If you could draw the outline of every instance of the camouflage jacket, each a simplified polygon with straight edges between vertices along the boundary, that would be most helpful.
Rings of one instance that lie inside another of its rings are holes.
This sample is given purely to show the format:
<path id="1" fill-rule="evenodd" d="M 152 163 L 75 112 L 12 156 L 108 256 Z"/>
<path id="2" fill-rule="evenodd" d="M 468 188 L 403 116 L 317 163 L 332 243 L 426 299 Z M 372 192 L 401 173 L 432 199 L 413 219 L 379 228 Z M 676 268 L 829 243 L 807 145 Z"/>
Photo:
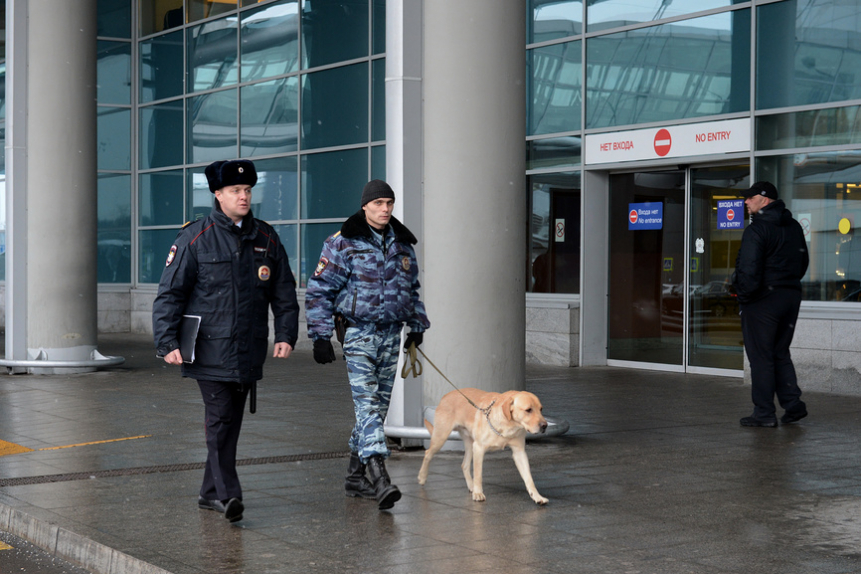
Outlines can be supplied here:
<path id="1" fill-rule="evenodd" d="M 413 332 L 423 332 L 431 326 L 419 294 L 418 266 L 413 246 L 417 241 L 414 235 L 393 216 L 386 231 L 385 239 L 367 224 L 363 212 L 359 211 L 346 221 L 339 232 L 328 238 L 324 243 L 320 260 L 313 275 L 308 281 L 306 293 L 306 317 L 309 336 L 313 339 L 330 339 L 333 332 L 333 314 L 340 313 L 353 323 L 374 323 L 379 324 L 406 323 Z"/>

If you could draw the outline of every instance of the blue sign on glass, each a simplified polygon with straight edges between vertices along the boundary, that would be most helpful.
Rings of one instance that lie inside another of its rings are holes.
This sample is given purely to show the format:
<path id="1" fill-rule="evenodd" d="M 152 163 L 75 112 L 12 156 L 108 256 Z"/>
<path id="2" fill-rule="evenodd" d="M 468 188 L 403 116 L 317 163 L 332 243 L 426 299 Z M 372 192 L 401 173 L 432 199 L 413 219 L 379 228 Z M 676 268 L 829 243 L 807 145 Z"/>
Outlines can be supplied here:
<path id="1" fill-rule="evenodd" d="M 734 199 L 732 200 L 719 200 L 717 204 L 718 211 L 717 224 L 717 230 L 736 229 L 743 229 L 744 225 L 744 199 Z"/>
<path id="2" fill-rule="evenodd" d="M 649 230 L 662 229 L 663 205 L 661 202 L 647 202 L 645 203 L 630 203 L 628 214 L 628 230 Z"/>

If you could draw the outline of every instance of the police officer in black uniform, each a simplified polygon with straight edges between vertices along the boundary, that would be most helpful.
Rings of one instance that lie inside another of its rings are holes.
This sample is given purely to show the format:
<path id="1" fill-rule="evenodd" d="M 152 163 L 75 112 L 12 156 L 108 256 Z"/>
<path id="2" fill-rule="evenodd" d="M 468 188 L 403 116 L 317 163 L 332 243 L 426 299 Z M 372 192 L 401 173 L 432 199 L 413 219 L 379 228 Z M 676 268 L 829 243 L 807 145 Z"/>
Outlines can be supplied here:
<path id="1" fill-rule="evenodd" d="M 809 255 L 802 228 L 779 198 L 777 190 L 769 181 L 755 182 L 744 194 L 746 205 L 751 216 L 751 223 L 744 231 L 732 281 L 739 300 L 744 344 L 750 364 L 752 383 L 753 414 L 740 420 L 742 427 L 777 427 L 774 400 L 775 393 L 785 413 L 780 419 L 783 424 L 795 423 L 808 415 L 789 352 L 802 298 L 801 281 L 809 266 Z"/>
<path id="2" fill-rule="evenodd" d="M 295 280 L 280 238 L 270 225 L 253 217 L 251 210 L 251 189 L 257 182 L 256 166 L 248 160 L 215 161 L 204 170 L 211 190 L 215 197 L 214 207 L 208 217 L 184 225 L 170 250 L 153 306 L 153 333 L 158 354 L 169 364 L 182 365 L 182 376 L 197 379 L 205 405 L 207 460 L 198 502 L 200 508 L 221 512 L 229 522 L 241 520 L 243 513 L 242 493 L 236 469 L 236 450 L 247 396 L 251 387 L 260 379 L 268 348 L 270 306 L 274 316 L 274 358 L 288 358 L 298 337 L 298 308 Z M 183 362 L 179 347 L 178 334 L 183 315 L 201 316 L 193 363 Z"/>

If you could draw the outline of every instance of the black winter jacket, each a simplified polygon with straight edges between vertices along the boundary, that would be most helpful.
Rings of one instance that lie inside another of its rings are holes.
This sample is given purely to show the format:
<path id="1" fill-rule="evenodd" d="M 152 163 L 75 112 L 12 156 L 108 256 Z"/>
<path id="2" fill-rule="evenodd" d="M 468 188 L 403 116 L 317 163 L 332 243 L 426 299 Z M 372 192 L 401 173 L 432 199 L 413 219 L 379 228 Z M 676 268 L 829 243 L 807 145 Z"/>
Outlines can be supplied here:
<path id="1" fill-rule="evenodd" d="M 783 201 L 778 199 L 763 208 L 752 217 L 752 222 L 744 231 L 740 248 L 736 261 L 736 269 L 733 275 L 733 282 L 740 304 L 750 303 L 766 297 L 773 288 L 788 288 L 801 290 L 801 279 L 806 273 L 809 263 L 809 254 L 801 226 L 793 217 Z"/>
<path id="2" fill-rule="evenodd" d="M 274 315 L 275 342 L 285 342 L 294 347 L 298 336 L 298 307 L 295 281 L 284 247 L 271 225 L 247 215 L 240 229 L 220 209 L 214 208 L 209 216 L 186 225 L 178 234 L 162 276 L 153 306 L 153 328 L 155 345 L 161 357 L 178 348 L 177 334 L 182 314 L 202 316 L 195 352 L 195 361 L 182 367 L 183 376 L 199 379 L 249 383 L 260 379 L 268 348 L 268 321 L 270 304 Z"/>

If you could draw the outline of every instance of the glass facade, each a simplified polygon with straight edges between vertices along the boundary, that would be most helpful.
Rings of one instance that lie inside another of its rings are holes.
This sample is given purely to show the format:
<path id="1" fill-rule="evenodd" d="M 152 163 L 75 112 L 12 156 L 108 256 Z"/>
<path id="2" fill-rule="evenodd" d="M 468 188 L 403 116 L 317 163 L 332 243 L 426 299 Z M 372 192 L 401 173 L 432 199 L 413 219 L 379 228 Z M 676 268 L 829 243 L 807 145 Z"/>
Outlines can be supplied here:
<path id="1" fill-rule="evenodd" d="M 137 283 L 157 283 L 173 238 L 183 222 L 206 216 L 214 204 L 203 171 L 211 161 L 241 157 L 254 160 L 260 175 L 252 197 L 254 215 L 273 224 L 280 233 L 301 287 L 316 264 L 323 239 L 340 227 L 340 222 L 359 209 L 354 196 L 371 177 L 385 177 L 385 1 L 362 0 L 315 2 L 293 0 L 224 2 L 207 0 L 166 1 L 140 0 L 134 3 L 139 15 L 137 76 L 132 83 L 139 102 L 130 118 L 136 121 L 137 151 L 133 171 L 137 197 Z M 113 148 L 103 161 L 118 162 L 119 148 Z"/>
<path id="2" fill-rule="evenodd" d="M 547 245 L 549 182 L 574 178 L 583 167 L 581 144 L 585 130 L 590 133 L 738 117 L 751 117 L 754 136 L 750 157 L 752 180 L 767 179 L 777 184 L 791 211 L 809 227 L 811 270 L 805 280 L 805 299 L 812 301 L 861 300 L 848 293 L 861 285 L 861 251 L 852 249 L 855 218 L 854 201 L 861 199 L 861 80 L 855 72 L 861 65 L 861 3 L 832 0 L 753 0 L 696 0 L 680 3 L 651 0 L 527 0 L 527 135 L 526 148 L 528 192 L 531 204 L 528 282 L 534 292 L 544 291 L 535 278 L 546 275 L 544 256 L 551 257 L 549 268 L 562 268 Z M 576 287 L 555 284 L 548 292 L 577 296 Z M 579 221 L 566 219 L 565 234 L 580 234 Z"/>

